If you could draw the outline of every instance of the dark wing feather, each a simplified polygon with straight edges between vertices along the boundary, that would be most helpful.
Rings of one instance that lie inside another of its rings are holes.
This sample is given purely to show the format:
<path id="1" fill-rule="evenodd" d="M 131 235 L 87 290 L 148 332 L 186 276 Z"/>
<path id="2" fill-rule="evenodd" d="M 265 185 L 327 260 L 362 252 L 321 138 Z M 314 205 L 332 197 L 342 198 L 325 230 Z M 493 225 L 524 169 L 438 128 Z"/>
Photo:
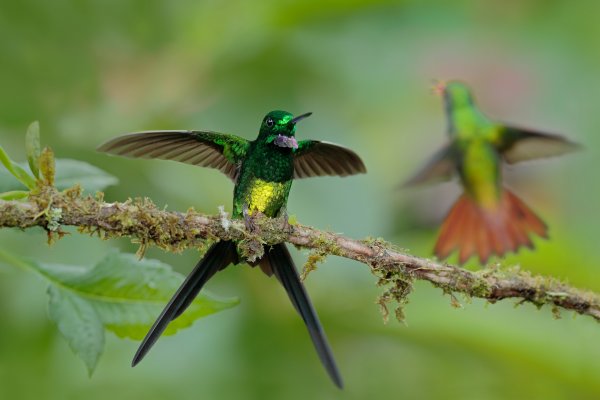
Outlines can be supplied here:
<path id="1" fill-rule="evenodd" d="M 448 180 L 452 177 L 456 170 L 455 154 L 451 145 L 446 145 L 436 152 L 427 163 L 420 168 L 414 175 L 403 184 L 403 187 Z"/>
<path id="2" fill-rule="evenodd" d="M 498 148 L 506 162 L 511 164 L 523 161 L 556 156 L 576 151 L 581 149 L 581 145 L 571 141 L 564 137 L 557 135 L 548 134 L 514 127 L 506 127 L 500 136 L 502 138 L 498 144 Z"/>
<path id="3" fill-rule="evenodd" d="M 136 158 L 161 159 L 177 161 L 199 166 L 214 168 L 221 171 L 235 181 L 241 161 L 244 157 L 249 146 L 249 142 L 242 138 L 232 135 L 206 131 L 148 131 L 128 134 L 114 138 L 101 145 L 97 150 L 111 154 Z"/>
<path id="4" fill-rule="evenodd" d="M 294 178 L 296 179 L 320 176 L 347 176 L 366 172 L 366 167 L 358 155 L 353 151 L 347 148 L 331 143 L 311 140 L 300 141 L 298 147 L 294 152 Z"/>

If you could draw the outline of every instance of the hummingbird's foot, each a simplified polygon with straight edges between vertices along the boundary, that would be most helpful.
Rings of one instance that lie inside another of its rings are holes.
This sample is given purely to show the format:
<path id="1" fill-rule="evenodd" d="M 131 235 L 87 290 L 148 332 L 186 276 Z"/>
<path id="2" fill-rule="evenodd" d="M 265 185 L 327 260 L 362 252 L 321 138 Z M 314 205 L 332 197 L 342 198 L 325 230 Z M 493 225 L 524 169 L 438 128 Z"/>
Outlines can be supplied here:
<path id="1" fill-rule="evenodd" d="M 292 232 L 292 226 L 289 222 L 289 216 L 285 207 L 282 207 L 279 212 L 278 218 L 281 222 L 281 229 L 288 234 Z"/>
<path id="2" fill-rule="evenodd" d="M 256 212 L 253 214 L 250 213 L 248 206 L 245 203 L 242 210 L 242 212 L 244 219 L 245 226 L 247 231 L 251 233 L 258 233 L 260 230 L 259 226 L 257 225 L 255 221 L 257 217 L 262 214 L 260 212 Z"/>

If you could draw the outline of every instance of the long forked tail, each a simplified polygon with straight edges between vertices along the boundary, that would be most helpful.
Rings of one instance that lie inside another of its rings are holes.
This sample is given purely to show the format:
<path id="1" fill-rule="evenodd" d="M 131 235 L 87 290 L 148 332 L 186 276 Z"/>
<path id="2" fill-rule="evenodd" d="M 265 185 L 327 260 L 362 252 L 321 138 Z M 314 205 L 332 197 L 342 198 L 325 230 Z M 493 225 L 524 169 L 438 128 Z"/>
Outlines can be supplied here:
<path id="1" fill-rule="evenodd" d="M 284 287 L 291 301 L 305 323 L 317 352 L 323 364 L 331 378 L 338 387 L 342 388 L 343 384 L 325 334 L 316 313 L 306 292 L 300 280 L 289 252 L 284 244 L 278 244 L 269 248 L 266 246 L 262 264 L 270 264 L 270 269 Z"/>
<path id="2" fill-rule="evenodd" d="M 486 262 L 490 256 L 494 254 L 501 256 L 508 252 L 514 252 L 523 246 L 533 249 L 533 244 L 530 238 L 530 234 L 535 234 L 547 239 L 547 225 L 521 200 L 505 187 L 498 204 L 494 207 L 486 207 L 480 206 L 467 194 L 462 194 L 450 211 L 443 223 L 434 251 L 438 258 L 443 259 L 447 257 L 455 250 L 459 250 L 459 263 L 463 264 L 473 255 L 477 254 L 482 263 Z"/>
<path id="3" fill-rule="evenodd" d="M 170 322 L 182 314 L 192 302 L 207 281 L 217 272 L 232 263 L 237 264 L 238 260 L 237 252 L 235 244 L 230 241 L 221 241 L 212 245 L 201 260 L 197 264 L 193 270 L 187 277 L 166 306 L 149 331 L 139 347 L 132 361 L 132 366 L 136 365 L 142 360 L 165 330 Z"/>

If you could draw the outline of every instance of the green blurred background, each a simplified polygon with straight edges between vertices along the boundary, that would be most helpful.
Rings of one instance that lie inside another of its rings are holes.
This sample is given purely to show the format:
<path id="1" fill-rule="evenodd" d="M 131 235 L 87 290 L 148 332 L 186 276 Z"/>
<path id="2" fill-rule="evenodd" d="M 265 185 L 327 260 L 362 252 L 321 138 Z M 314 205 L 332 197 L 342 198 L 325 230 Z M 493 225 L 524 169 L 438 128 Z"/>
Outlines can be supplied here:
<path id="1" fill-rule="evenodd" d="M 24 133 L 31 120 L 40 120 L 43 144 L 52 146 L 59 156 L 86 160 L 120 177 L 120 184 L 106 191 L 109 202 L 144 195 L 173 210 L 197 209 L 213 214 L 222 203 L 230 208 L 232 184 L 218 172 L 167 162 L 110 158 L 93 150 L 99 143 L 123 132 L 150 129 L 212 129 L 254 138 L 263 114 L 272 109 L 315 113 L 299 126 L 298 137 L 334 141 L 358 150 L 370 170 L 368 175 L 346 178 L 321 178 L 294 183 L 288 210 L 302 222 L 356 237 L 381 236 L 421 256 L 430 256 L 439 223 L 459 192 L 455 182 L 411 191 L 394 189 L 444 141 L 445 123 L 440 99 L 429 94 L 431 78 L 460 78 L 471 84 L 483 109 L 496 118 L 567 135 L 587 146 L 580 154 L 511 167 L 506 173 L 508 184 L 549 222 L 551 239 L 501 262 L 538 273 L 562 277 L 577 286 L 600 290 L 598 238 L 600 187 L 598 179 L 600 56 L 600 3 L 551 1 L 330 1 L 73 1 L 0 1 L 0 142 L 15 159 L 24 160 Z M 393 321 L 384 326 L 375 301 L 380 291 L 365 265 L 332 257 L 308 278 L 307 287 L 324 323 L 347 386 L 342 393 L 327 379 L 301 322 L 276 282 L 247 267 L 229 268 L 208 284 L 214 294 L 240 296 L 242 305 L 197 322 L 193 327 L 161 341 L 146 360 L 134 370 L 128 366 L 138 343 L 109 336 L 104 355 L 92 379 L 46 316 L 45 284 L 25 273 L 0 265 L 0 399 L 195 399 L 367 399 L 497 399 L 512 398 L 549 399 L 600 398 L 600 326 L 590 319 L 567 314 L 555 321 L 550 312 L 527 305 L 515 309 L 511 300 L 490 306 L 481 301 L 463 302 L 464 309 L 452 309 L 449 298 L 427 284 L 418 283 L 406 309 L 407 326 Z M 127 240 L 106 242 L 73 233 L 49 249 L 42 230 L 22 232 L 0 231 L 0 245 L 15 253 L 57 262 L 91 266 L 113 246 L 135 252 Z M 151 248 L 146 257 L 163 259 L 185 274 L 199 257 L 195 250 L 172 256 Z M 300 266 L 308 253 L 293 251 Z"/>

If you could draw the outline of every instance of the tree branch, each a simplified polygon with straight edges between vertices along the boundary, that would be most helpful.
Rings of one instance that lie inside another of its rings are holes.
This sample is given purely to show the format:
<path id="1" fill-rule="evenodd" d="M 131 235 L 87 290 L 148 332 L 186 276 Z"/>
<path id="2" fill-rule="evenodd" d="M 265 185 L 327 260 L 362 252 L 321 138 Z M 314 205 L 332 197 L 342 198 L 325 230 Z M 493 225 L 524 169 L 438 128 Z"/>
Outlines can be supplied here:
<path id="1" fill-rule="evenodd" d="M 129 200 L 123 203 L 105 203 L 100 194 L 95 198 L 82 196 L 78 187 L 61 192 L 50 186 L 42 186 L 30 194 L 28 201 L 0 201 L 0 227 L 28 228 L 38 226 L 47 230 L 50 242 L 63 234 L 60 226 L 73 226 L 83 233 L 96 234 L 105 239 L 126 236 L 140 244 L 140 256 L 148 245 L 177 252 L 189 247 L 202 247 L 207 239 L 236 240 L 242 256 L 252 260 L 262 256 L 263 244 L 273 244 L 286 241 L 298 247 L 313 249 L 304 271 L 308 271 L 327 255 L 334 255 L 358 261 L 367 265 L 379 279 L 378 283 L 386 288 L 380 299 L 380 303 L 387 318 L 387 302 L 397 302 L 396 317 L 402 319 L 402 305 L 406 303 L 415 279 L 428 281 L 451 296 L 453 304 L 457 304 L 454 294 L 459 293 L 493 302 L 513 297 L 539 306 L 550 305 L 556 317 L 562 308 L 600 320 L 600 296 L 592 292 L 579 290 L 550 277 L 535 276 L 517 269 L 501 270 L 494 267 L 475 272 L 413 256 L 398 250 L 390 244 L 380 239 L 355 240 L 341 235 L 298 224 L 290 226 L 281 219 L 258 218 L 255 222 L 256 228 L 251 232 L 239 221 L 230 221 L 224 213 L 214 216 L 204 215 L 191 209 L 184 213 L 161 210 L 147 199 Z"/>

